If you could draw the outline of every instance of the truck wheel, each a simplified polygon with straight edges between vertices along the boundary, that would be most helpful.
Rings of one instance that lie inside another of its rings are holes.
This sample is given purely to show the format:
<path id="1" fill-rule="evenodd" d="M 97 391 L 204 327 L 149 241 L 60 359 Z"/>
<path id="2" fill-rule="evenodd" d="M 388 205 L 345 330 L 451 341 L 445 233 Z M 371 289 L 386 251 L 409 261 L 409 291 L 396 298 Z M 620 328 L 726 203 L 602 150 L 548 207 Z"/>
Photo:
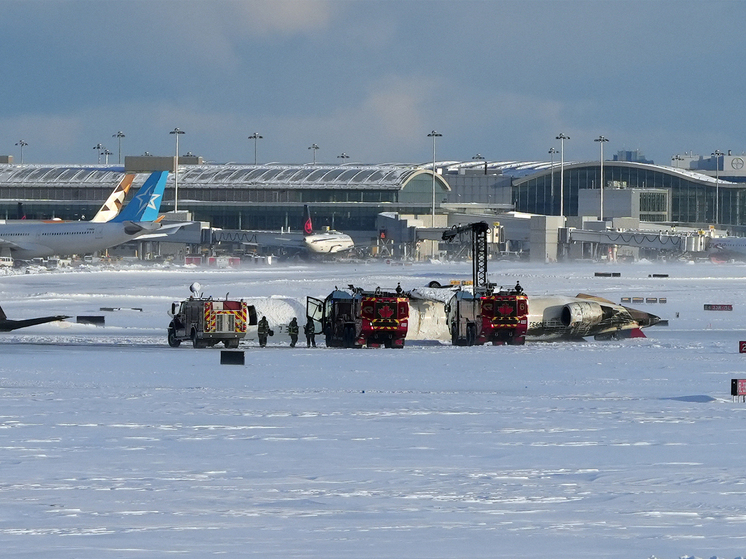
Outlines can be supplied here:
<path id="1" fill-rule="evenodd" d="M 192 341 L 194 349 L 199 349 L 207 347 L 207 343 L 197 337 L 197 333 L 193 329 L 191 336 Z"/>
<path id="2" fill-rule="evenodd" d="M 168 342 L 169 346 L 175 348 L 180 346 L 181 342 L 176 336 L 173 327 L 169 327 L 168 330 Z"/>
<path id="3" fill-rule="evenodd" d="M 239 339 L 229 340 L 228 339 L 223 341 L 225 348 L 230 349 L 234 349 L 239 347 Z"/>

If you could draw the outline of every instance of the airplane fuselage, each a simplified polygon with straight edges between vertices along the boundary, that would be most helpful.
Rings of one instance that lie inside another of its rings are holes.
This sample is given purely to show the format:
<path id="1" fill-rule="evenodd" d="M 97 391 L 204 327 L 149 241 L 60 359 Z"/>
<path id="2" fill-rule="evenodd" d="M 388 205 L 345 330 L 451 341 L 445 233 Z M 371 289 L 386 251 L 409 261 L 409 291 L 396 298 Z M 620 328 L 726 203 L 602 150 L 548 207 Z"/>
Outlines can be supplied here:
<path id="1" fill-rule="evenodd" d="M 567 340 L 579 339 L 589 336 L 597 336 L 612 335 L 622 330 L 629 330 L 648 326 L 658 322 L 658 317 L 630 309 L 621 305 L 574 297 L 560 296 L 535 297 L 531 295 L 529 302 L 528 326 L 525 339 L 536 341 Z"/>
<path id="2" fill-rule="evenodd" d="M 27 260 L 34 258 L 80 254 L 89 254 L 118 245 L 160 228 L 160 224 L 151 222 L 144 223 L 123 222 L 119 223 L 62 222 L 60 223 L 28 223 L 0 224 L 0 251 L 9 250 L 14 259 Z"/>
<path id="3" fill-rule="evenodd" d="M 316 233 L 306 236 L 304 240 L 309 252 L 317 254 L 335 254 L 348 251 L 354 248 L 354 243 L 352 239 L 349 235 L 335 231 L 327 231 L 329 232 Z"/>
<path id="4" fill-rule="evenodd" d="M 746 237 L 728 237 L 716 238 L 718 237 L 710 239 L 709 244 L 709 251 L 714 254 L 729 254 L 736 255 L 742 258 L 746 257 Z"/>
<path id="5" fill-rule="evenodd" d="M 528 296 L 527 329 L 525 335 L 526 341 L 546 341 L 579 340 L 589 336 L 596 336 L 600 339 L 608 337 L 630 337 L 625 335 L 637 330 L 656 324 L 661 320 L 654 315 L 597 298 L 562 296 Z M 452 340 L 451 328 L 457 315 L 457 305 L 454 297 L 447 305 L 438 295 L 438 299 L 426 295 L 411 299 L 410 304 L 413 311 L 410 320 L 410 334 L 413 339 L 427 339 Z"/>

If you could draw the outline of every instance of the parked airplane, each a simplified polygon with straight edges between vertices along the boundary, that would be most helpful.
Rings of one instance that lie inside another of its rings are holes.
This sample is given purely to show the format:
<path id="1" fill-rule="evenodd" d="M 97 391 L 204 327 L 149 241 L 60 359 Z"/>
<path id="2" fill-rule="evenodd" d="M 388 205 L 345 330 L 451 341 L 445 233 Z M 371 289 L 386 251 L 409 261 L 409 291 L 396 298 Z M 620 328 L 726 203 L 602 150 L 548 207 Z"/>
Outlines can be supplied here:
<path id="1" fill-rule="evenodd" d="M 9 320 L 0 306 L 0 332 L 7 332 L 21 328 L 35 325 L 64 320 L 71 317 L 60 315 L 35 318 L 18 320 Z"/>
<path id="2" fill-rule="evenodd" d="M 709 241 L 708 251 L 714 256 L 722 255 L 725 256 L 731 256 L 742 259 L 746 257 L 746 237 L 712 237 Z"/>
<path id="3" fill-rule="evenodd" d="M 87 254 L 113 247 L 128 241 L 153 233 L 161 228 L 160 223 L 152 220 L 157 217 L 168 173 L 164 171 L 152 174 L 136 195 L 114 219 L 104 223 L 78 222 L 59 222 L 29 223 L 20 222 L 0 224 L 0 253 L 21 260 L 58 255 Z"/>
<path id="4" fill-rule="evenodd" d="M 96 223 L 106 222 L 117 216 L 121 210 L 125 199 L 135 178 L 135 174 L 126 174 L 95 215 L 90 221 Z M 18 220 L 22 220 L 26 223 L 55 222 L 62 222 L 63 220 L 55 218 L 44 220 L 27 220 L 23 209 L 23 205 L 20 201 L 18 204 Z M 0 221 L 0 223 L 8 223 L 7 219 L 6 221 Z"/>
<path id="5" fill-rule="evenodd" d="M 309 207 L 305 205 L 304 210 L 305 219 L 303 231 L 241 230 L 227 230 L 216 228 L 212 229 L 212 242 L 217 243 L 240 243 L 246 246 L 261 247 L 264 251 L 286 256 L 313 255 L 338 255 L 353 249 L 355 244 L 350 236 L 333 230 L 319 232 L 315 232 L 312 223 Z"/>
<path id="6" fill-rule="evenodd" d="M 129 190 L 135 177 L 135 174 L 126 174 L 94 217 L 91 222 L 97 223 L 110 221 L 120 213 Z"/>
<path id="7" fill-rule="evenodd" d="M 304 243 L 309 252 L 316 254 L 336 254 L 349 251 L 354 248 L 354 243 L 352 239 L 349 235 L 333 230 L 328 230 L 320 232 L 314 232 L 309 206 L 305 204 L 304 209 L 305 216 L 304 227 Z"/>

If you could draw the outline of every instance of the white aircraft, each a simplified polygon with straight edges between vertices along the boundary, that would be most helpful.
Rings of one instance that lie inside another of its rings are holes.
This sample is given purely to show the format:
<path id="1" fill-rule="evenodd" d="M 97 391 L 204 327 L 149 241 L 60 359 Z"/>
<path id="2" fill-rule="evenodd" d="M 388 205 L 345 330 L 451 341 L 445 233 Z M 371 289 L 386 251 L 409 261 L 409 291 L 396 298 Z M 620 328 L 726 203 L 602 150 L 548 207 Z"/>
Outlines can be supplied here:
<path id="1" fill-rule="evenodd" d="M 28 260 L 33 258 L 79 254 L 88 254 L 116 246 L 125 242 L 152 234 L 161 229 L 161 224 L 156 221 L 168 173 L 164 171 L 152 174 L 120 214 L 105 223 L 89 222 L 58 222 L 54 221 L 29 223 L 21 221 L 10 223 L 0 224 L 0 254 L 20 260 Z"/>
<path id="2" fill-rule="evenodd" d="M 714 237 L 709 240 L 709 252 L 714 256 L 720 254 L 724 256 L 732 255 L 741 258 L 746 257 L 746 237 L 734 237 Z"/>
<path id="3" fill-rule="evenodd" d="M 303 207 L 305 212 L 304 233 L 304 243 L 309 252 L 316 254 L 336 254 L 349 251 L 354 248 L 354 243 L 352 239 L 349 235 L 336 231 L 332 230 L 323 231 L 318 233 L 314 232 L 309 208 L 307 205 Z"/>
<path id="4" fill-rule="evenodd" d="M 575 297 L 558 295 L 554 296 L 527 296 L 528 312 L 525 337 L 526 341 L 572 341 L 591 336 L 598 340 L 646 337 L 641 329 L 660 323 L 658 316 L 612 302 L 606 299 L 585 294 L 579 294 Z M 455 302 L 458 297 L 470 302 L 473 298 L 470 292 L 462 290 L 418 288 L 410 293 L 410 306 L 411 310 L 408 339 L 425 339 L 452 340 L 451 328 L 456 320 L 459 307 Z"/>

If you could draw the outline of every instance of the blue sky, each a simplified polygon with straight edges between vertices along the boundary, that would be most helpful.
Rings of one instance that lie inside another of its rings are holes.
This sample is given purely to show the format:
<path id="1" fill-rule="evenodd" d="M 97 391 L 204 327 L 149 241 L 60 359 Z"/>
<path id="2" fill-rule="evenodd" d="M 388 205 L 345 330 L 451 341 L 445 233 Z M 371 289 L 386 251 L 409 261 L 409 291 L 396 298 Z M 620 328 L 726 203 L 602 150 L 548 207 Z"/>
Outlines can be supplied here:
<path id="1" fill-rule="evenodd" d="M 123 154 L 173 155 L 175 126 L 187 132 L 180 139 L 180 153 L 190 151 L 214 162 L 253 162 L 252 132 L 265 136 L 258 144 L 259 162 L 303 163 L 311 161 L 310 144 L 318 144 L 317 161 L 338 163 L 341 152 L 349 154 L 348 162 L 425 162 L 432 159 L 431 129 L 443 134 L 437 145 L 437 159 L 471 159 L 477 152 L 492 160 L 547 160 L 549 147 L 559 148 L 557 133 L 566 133 L 565 159 L 578 161 L 599 159 L 598 135 L 611 139 L 604 147 L 607 156 L 621 149 L 639 149 L 660 164 L 679 152 L 745 151 L 742 93 L 746 88 L 742 59 L 746 44 L 746 3 L 738 1 L 406 1 L 52 0 L 0 0 L 2 44 L 0 152 L 20 157 L 19 139 L 29 142 L 23 153 L 26 163 L 95 163 L 98 142 L 117 154 L 117 141 L 112 134 L 124 131 Z"/>

